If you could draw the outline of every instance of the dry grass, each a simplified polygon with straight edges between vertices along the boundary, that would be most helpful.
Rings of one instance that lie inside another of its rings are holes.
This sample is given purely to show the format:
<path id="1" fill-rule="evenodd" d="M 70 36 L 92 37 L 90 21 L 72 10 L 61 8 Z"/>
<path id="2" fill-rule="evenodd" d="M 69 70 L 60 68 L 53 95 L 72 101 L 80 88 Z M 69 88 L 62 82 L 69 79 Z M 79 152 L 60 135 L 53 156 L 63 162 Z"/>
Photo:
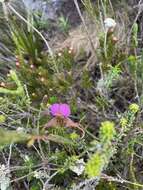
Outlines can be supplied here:
<path id="1" fill-rule="evenodd" d="M 74 53 L 74 58 L 76 62 L 80 61 L 81 60 L 86 59 L 85 68 L 89 67 L 89 69 L 93 66 L 98 62 L 97 54 L 96 50 L 100 48 L 100 44 L 99 41 L 101 37 L 101 35 L 104 36 L 104 29 L 99 22 L 99 21 L 92 22 L 89 18 L 89 16 L 87 20 L 87 15 L 83 18 L 85 18 L 86 26 L 87 26 L 90 37 L 95 48 L 95 51 L 91 46 L 91 44 L 87 36 L 87 34 L 85 30 L 83 25 L 81 24 L 77 27 L 73 29 L 69 32 L 69 36 L 65 39 L 61 38 L 61 36 L 53 38 L 52 41 L 53 45 L 54 43 L 54 51 L 59 52 L 66 48 L 71 48 Z M 129 20 L 128 15 L 124 12 L 123 14 L 119 11 L 117 11 L 116 18 L 117 26 L 114 35 L 118 39 L 119 39 L 116 45 L 120 48 L 122 49 L 124 47 L 125 50 L 127 28 L 129 24 Z"/>

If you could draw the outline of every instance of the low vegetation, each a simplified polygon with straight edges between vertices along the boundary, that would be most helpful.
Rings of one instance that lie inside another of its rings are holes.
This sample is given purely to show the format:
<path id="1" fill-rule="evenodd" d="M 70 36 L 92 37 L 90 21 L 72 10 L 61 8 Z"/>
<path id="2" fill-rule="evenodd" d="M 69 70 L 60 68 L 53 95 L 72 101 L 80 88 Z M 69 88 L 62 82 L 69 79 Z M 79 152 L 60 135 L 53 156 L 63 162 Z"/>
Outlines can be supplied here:
<path id="1" fill-rule="evenodd" d="M 143 152 L 143 128 L 142 124 L 143 120 L 142 116 L 143 106 L 143 77 L 142 30 L 141 18 L 142 16 L 141 1 L 137 2 L 124 1 L 98 0 L 95 2 L 91 0 L 81 0 L 81 2 L 74 0 L 73 3 L 81 21 L 76 27 L 70 23 L 70 19 L 61 14 L 57 20 L 57 22 L 43 21 L 40 13 L 34 12 L 29 12 L 21 6 L 18 2 L 1 0 L 0 15 L 0 21 L 1 25 L 0 32 L 0 142 L 0 190 L 95 190 L 143 190 L 142 170 Z"/>

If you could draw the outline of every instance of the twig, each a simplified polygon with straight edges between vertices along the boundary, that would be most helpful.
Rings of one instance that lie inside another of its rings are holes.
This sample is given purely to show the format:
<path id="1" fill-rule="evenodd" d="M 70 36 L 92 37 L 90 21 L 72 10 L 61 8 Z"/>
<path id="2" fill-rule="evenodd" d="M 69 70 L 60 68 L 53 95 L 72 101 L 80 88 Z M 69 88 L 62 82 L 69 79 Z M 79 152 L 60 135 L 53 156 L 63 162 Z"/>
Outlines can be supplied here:
<path id="1" fill-rule="evenodd" d="M 54 173 L 48 178 L 43 187 L 43 190 L 47 190 L 46 189 L 49 184 L 48 184 L 52 178 L 56 176 L 59 172 L 60 171 L 57 171 Z"/>
<path id="2" fill-rule="evenodd" d="M 32 145 L 33 147 L 36 151 L 41 159 L 43 160 L 43 158 L 39 151 L 34 144 Z"/>
<path id="3" fill-rule="evenodd" d="M 94 185 L 94 189 L 98 184 L 99 182 L 99 178 L 97 177 L 89 179 L 82 181 L 84 182 L 80 182 L 77 186 L 73 187 L 73 189 L 71 190 L 87 190 L 88 189 L 89 190 L 91 185 L 93 187 Z"/>
<path id="4" fill-rule="evenodd" d="M 139 9 L 143 8 L 143 3 L 133 6 L 133 9 L 139 8 Z"/>
<path id="5" fill-rule="evenodd" d="M 34 171 L 33 171 L 29 173 L 28 174 L 18 178 L 11 180 L 10 183 L 16 182 L 21 180 L 29 176 L 30 176 L 36 172 Z"/>
<path id="6" fill-rule="evenodd" d="M 109 175 L 103 174 L 102 174 L 101 178 L 104 179 L 106 179 L 108 181 L 112 181 L 120 183 L 124 184 L 123 183 L 129 184 L 140 187 L 143 187 L 143 184 L 136 183 L 126 180 L 125 180 L 120 177 L 116 178 L 118 177 L 107 176 Z"/>
<path id="7" fill-rule="evenodd" d="M 11 144 L 9 148 L 10 149 L 9 154 L 8 160 L 7 163 L 8 168 L 10 168 L 10 163 L 12 151 L 12 148 L 13 144 Z"/>

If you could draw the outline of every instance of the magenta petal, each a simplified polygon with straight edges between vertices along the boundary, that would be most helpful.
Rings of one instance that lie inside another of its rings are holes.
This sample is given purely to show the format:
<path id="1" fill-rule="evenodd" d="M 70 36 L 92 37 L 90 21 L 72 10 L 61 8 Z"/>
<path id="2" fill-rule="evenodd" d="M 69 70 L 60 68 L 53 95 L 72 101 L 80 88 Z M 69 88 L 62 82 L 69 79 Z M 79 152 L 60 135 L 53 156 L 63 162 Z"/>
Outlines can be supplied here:
<path id="1" fill-rule="evenodd" d="M 60 104 L 60 111 L 61 115 L 65 117 L 69 117 L 71 113 L 71 112 L 70 108 L 68 104 Z"/>
<path id="2" fill-rule="evenodd" d="M 51 115 L 56 116 L 60 113 L 60 104 L 54 103 L 56 104 L 51 105 L 50 107 L 50 111 Z"/>
<path id="3" fill-rule="evenodd" d="M 69 117 L 70 113 L 71 115 L 70 106 L 67 104 L 60 104 L 56 103 L 52 105 L 51 104 L 50 111 L 51 115 L 54 116 L 60 116 Z"/>

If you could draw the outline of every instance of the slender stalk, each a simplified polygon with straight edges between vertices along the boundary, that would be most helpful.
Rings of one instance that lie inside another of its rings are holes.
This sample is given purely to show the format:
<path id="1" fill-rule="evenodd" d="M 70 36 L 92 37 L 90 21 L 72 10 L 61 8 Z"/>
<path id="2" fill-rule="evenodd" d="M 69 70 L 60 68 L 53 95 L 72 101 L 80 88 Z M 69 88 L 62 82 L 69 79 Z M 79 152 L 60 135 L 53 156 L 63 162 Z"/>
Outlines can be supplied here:
<path id="1" fill-rule="evenodd" d="M 130 167 L 130 171 L 131 177 L 134 183 L 137 184 L 137 182 L 134 171 L 133 163 L 134 157 L 134 153 L 131 154 Z M 139 190 L 138 186 L 137 186 L 133 184 L 135 190 Z"/>
<path id="2" fill-rule="evenodd" d="M 6 20 L 7 22 L 8 20 L 8 15 L 7 8 L 5 2 L 2 2 L 2 6 L 4 14 L 4 16 Z"/>
<path id="3" fill-rule="evenodd" d="M 109 4 L 114 15 L 114 17 L 115 19 L 115 15 L 114 8 L 113 8 L 111 0 L 109 0 Z"/>
<path id="4" fill-rule="evenodd" d="M 129 181 L 121 178 L 122 177 L 116 178 L 118 177 L 107 176 L 106 174 L 102 174 L 101 178 L 111 182 L 111 181 L 123 184 L 123 183 L 133 185 L 138 187 L 142 187 L 143 189 L 143 184 L 139 184 L 139 183 Z"/>
<path id="5" fill-rule="evenodd" d="M 43 187 L 43 190 L 47 190 L 46 189 L 49 183 L 53 178 L 54 177 L 60 172 L 59 170 L 57 171 L 50 176 L 45 183 Z"/>
<path id="6" fill-rule="evenodd" d="M 22 20 L 30 27 L 42 38 L 46 45 L 48 49 L 49 53 L 51 56 L 52 58 L 53 56 L 53 52 L 51 48 L 50 47 L 48 42 L 42 34 L 42 33 L 38 31 L 40 30 L 38 30 L 30 23 L 21 15 L 16 11 L 14 7 L 10 5 L 10 3 L 7 4 L 7 5 L 10 10 L 15 14 Z"/>
<path id="7" fill-rule="evenodd" d="M 105 29 L 104 42 L 104 55 L 107 60 L 107 36 L 108 30 Z"/>
<path id="8" fill-rule="evenodd" d="M 103 11 L 104 20 L 106 17 L 106 6 L 105 2 L 104 2 L 101 0 L 100 0 Z"/>
<path id="9" fill-rule="evenodd" d="M 8 3 L 5 5 L 6 11 L 8 7 L 15 15 L 16 15 L 23 21 L 27 24 L 27 26 L 32 28 L 42 39 L 45 43 L 47 47 L 49 53 L 52 59 L 53 64 L 54 68 L 54 71 L 58 73 L 59 73 L 59 71 L 58 67 L 54 58 L 54 54 L 48 42 L 40 31 L 36 29 L 33 25 L 34 24 L 32 24 L 28 21 L 19 13 L 18 13 L 12 5 L 9 4 L 11 3 Z"/>
<path id="10" fill-rule="evenodd" d="M 7 163 L 8 168 L 10 169 L 10 163 L 12 152 L 12 148 L 13 144 L 10 144 L 9 149 L 9 155 Z"/>
<path id="11" fill-rule="evenodd" d="M 86 32 L 88 40 L 89 40 L 91 47 L 94 51 L 95 52 L 96 51 L 93 43 L 89 33 L 84 19 L 82 15 L 81 11 L 79 7 L 79 5 L 77 1 L 78 0 L 73 0 L 75 5 L 80 18 L 82 22 Z"/>

